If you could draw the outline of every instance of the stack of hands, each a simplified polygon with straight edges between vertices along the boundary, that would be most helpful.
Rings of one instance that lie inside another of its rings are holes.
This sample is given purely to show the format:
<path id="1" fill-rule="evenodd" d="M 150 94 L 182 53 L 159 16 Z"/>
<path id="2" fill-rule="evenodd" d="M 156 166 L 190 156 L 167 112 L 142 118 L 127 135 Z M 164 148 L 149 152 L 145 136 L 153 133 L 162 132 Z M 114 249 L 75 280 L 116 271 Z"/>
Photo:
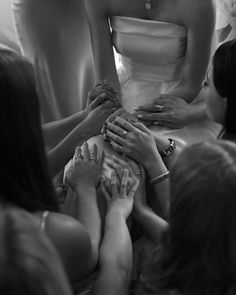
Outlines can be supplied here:
<path id="1" fill-rule="evenodd" d="M 114 156 L 113 159 L 113 168 L 110 179 L 106 178 L 102 175 L 102 170 L 104 158 L 104 152 L 99 153 L 96 144 L 89 150 L 88 144 L 84 143 L 83 147 L 77 147 L 71 165 L 66 174 L 65 181 L 69 187 L 76 191 L 83 189 L 85 191 L 101 189 L 107 204 L 107 214 L 121 214 L 126 220 L 133 210 L 134 216 L 142 207 L 146 206 L 145 193 L 145 173 L 143 168 L 134 161 L 128 158 L 124 159 L 119 159 Z M 79 197 L 87 198 L 89 194 L 84 194 Z"/>

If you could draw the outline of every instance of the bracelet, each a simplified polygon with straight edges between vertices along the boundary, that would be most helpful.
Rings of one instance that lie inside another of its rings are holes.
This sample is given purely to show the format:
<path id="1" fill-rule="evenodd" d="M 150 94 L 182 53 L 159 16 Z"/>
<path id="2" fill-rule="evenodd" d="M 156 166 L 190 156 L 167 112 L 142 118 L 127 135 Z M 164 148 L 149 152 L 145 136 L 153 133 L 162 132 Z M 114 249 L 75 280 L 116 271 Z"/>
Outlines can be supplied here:
<path id="1" fill-rule="evenodd" d="M 151 185 L 154 185 L 167 179 L 168 177 L 169 179 L 169 176 L 170 172 L 168 171 L 158 176 L 151 179 L 150 182 Z"/>
<path id="2" fill-rule="evenodd" d="M 160 154 L 162 158 L 170 156 L 174 151 L 176 147 L 176 142 L 171 138 L 167 139 L 169 140 L 169 144 L 167 148 L 161 151 L 160 150 Z"/>

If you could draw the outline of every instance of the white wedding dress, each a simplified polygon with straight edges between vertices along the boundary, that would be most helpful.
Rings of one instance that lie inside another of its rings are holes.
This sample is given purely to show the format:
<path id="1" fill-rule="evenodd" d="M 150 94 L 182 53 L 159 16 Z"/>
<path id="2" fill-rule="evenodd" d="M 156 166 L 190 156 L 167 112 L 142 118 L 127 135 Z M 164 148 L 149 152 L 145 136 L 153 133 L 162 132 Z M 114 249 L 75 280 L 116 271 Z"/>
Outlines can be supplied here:
<path id="1" fill-rule="evenodd" d="M 118 72 L 121 86 L 121 99 L 123 107 L 130 112 L 133 112 L 134 108 L 145 103 L 152 103 L 157 97 L 173 87 L 181 80 L 184 66 L 187 42 L 187 31 L 185 27 L 177 24 L 171 23 L 119 16 L 113 16 L 111 19 L 112 35 L 113 45 L 120 56 L 121 66 Z M 190 125 L 182 129 L 175 130 L 153 126 L 150 128 L 154 133 L 169 137 L 177 138 L 187 143 L 191 143 L 216 137 L 219 131 L 219 126 L 209 120 L 205 120 Z M 114 153 L 108 145 L 103 143 L 102 136 L 90 138 L 90 144 L 96 142 L 101 148 L 105 148 L 107 154 Z"/>

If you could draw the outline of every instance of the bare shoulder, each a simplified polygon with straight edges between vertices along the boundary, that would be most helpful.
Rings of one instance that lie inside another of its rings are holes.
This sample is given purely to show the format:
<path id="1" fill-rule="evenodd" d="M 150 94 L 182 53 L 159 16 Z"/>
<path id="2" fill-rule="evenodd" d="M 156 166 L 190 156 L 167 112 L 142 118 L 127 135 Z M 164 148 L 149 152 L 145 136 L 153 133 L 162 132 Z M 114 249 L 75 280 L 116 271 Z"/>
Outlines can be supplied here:
<path id="1" fill-rule="evenodd" d="M 49 213 L 47 220 L 45 230 L 49 238 L 52 242 L 58 251 L 68 275 L 71 281 L 75 281 L 80 279 L 87 275 L 91 271 L 93 267 L 93 261 L 91 261 L 91 254 L 92 250 L 90 237 L 88 233 L 79 221 L 69 216 L 63 214 L 57 213 Z"/>
<path id="2" fill-rule="evenodd" d="M 78 246 L 79 243 L 80 247 L 80 249 L 83 244 L 89 244 L 90 242 L 89 236 L 87 232 L 80 222 L 79 222 L 74 218 L 63 214 L 50 212 L 48 216 L 46 228 L 46 231 L 48 235 L 58 242 L 66 240 L 71 242 L 70 243 L 71 247 Z"/>
<path id="3" fill-rule="evenodd" d="M 181 7 L 181 12 L 180 12 L 184 21 L 187 25 L 201 25 L 214 22 L 215 18 L 215 7 L 214 0 L 180 0 L 179 3 L 179 7 Z"/>

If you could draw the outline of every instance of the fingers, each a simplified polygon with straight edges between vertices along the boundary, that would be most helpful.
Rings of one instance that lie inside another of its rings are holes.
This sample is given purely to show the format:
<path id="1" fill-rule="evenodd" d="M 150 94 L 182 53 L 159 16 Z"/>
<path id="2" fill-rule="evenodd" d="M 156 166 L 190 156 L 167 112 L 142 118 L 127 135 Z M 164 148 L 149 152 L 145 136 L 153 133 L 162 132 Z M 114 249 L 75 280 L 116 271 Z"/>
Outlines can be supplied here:
<path id="1" fill-rule="evenodd" d="M 113 122 L 116 117 L 120 115 L 121 115 L 122 111 L 123 112 L 122 108 L 120 108 L 114 112 L 107 120 L 107 122 Z"/>
<path id="2" fill-rule="evenodd" d="M 111 190 L 112 196 L 114 196 L 118 194 L 118 183 L 117 174 L 115 170 L 112 170 L 111 177 Z"/>
<path id="3" fill-rule="evenodd" d="M 136 111 L 152 112 L 161 112 L 163 110 L 164 106 L 156 102 L 151 104 L 146 104 L 142 106 L 137 107 L 135 110 Z"/>
<path id="4" fill-rule="evenodd" d="M 114 133 L 115 133 L 120 136 L 125 138 L 125 137 L 127 133 L 127 131 L 122 128 L 118 127 L 120 126 L 115 125 L 112 123 L 108 122 L 107 124 L 107 128 L 109 129 Z"/>
<path id="5" fill-rule="evenodd" d="M 137 128 L 145 133 L 149 133 L 150 131 L 149 130 L 143 123 L 139 122 L 134 122 L 133 125 Z"/>
<path id="6" fill-rule="evenodd" d="M 81 146 L 77 146 L 75 150 L 74 156 L 74 160 L 77 160 L 78 158 L 82 159 L 82 151 Z"/>
<path id="7" fill-rule="evenodd" d="M 136 180 L 133 184 L 128 194 L 129 199 L 130 198 L 134 197 L 135 194 L 138 188 L 139 184 L 139 180 L 137 178 Z"/>
<path id="8" fill-rule="evenodd" d="M 119 153 L 127 154 L 127 152 L 125 148 L 121 145 L 113 141 L 112 140 L 110 144 L 112 145 L 113 149 L 117 151 Z"/>
<path id="9" fill-rule="evenodd" d="M 100 181 L 100 185 L 101 191 L 105 198 L 108 203 L 111 199 L 108 189 L 107 190 L 106 180 L 104 176 L 102 176 Z"/>
<path id="10" fill-rule="evenodd" d="M 127 194 L 127 187 L 128 183 L 129 173 L 128 169 L 124 169 L 123 171 L 123 175 L 121 180 L 120 189 L 120 196 L 121 198 L 125 198 Z"/>
<path id="11" fill-rule="evenodd" d="M 97 146 L 95 143 L 92 148 L 90 156 L 90 160 L 93 162 L 96 162 L 97 161 L 97 157 L 98 151 Z"/>
<path id="12" fill-rule="evenodd" d="M 128 131 L 133 131 L 134 131 L 134 132 L 138 129 L 136 128 L 131 124 L 127 121 L 119 117 L 117 117 L 116 119 L 115 117 L 114 123 L 117 123 L 122 127 Z"/>
<path id="13" fill-rule="evenodd" d="M 86 141 L 83 145 L 83 156 L 84 160 L 90 161 L 88 160 L 90 160 L 89 147 L 87 142 Z"/>
<path id="14" fill-rule="evenodd" d="M 110 139 L 116 143 L 118 143 L 120 145 L 124 145 L 126 144 L 126 140 L 123 138 L 119 136 L 108 130 L 107 130 L 106 134 Z"/>
<path id="15" fill-rule="evenodd" d="M 104 93 L 103 93 L 99 95 L 90 103 L 90 108 L 93 109 L 97 107 L 98 106 L 103 103 L 106 98 L 106 94 Z"/>
<path id="16" fill-rule="evenodd" d="M 102 166 L 104 161 L 105 155 L 105 154 L 103 150 L 98 159 L 98 165 L 101 166 Z"/>
<path id="17" fill-rule="evenodd" d="M 166 113 L 151 113 L 149 114 L 138 114 L 137 117 L 142 120 L 154 121 L 163 122 L 168 120 L 168 114 Z"/>

